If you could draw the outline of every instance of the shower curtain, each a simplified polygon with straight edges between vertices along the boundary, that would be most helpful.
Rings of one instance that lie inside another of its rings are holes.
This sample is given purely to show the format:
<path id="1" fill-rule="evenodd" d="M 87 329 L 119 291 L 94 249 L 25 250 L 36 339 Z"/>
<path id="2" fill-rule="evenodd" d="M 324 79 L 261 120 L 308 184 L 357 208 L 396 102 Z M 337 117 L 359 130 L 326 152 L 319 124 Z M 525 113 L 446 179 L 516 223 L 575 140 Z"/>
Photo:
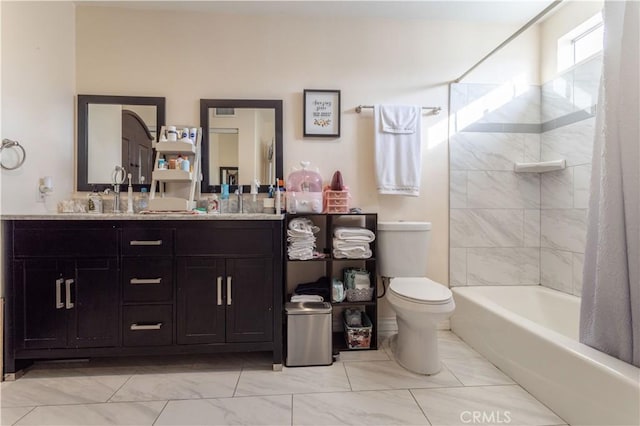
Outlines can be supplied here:
<path id="1" fill-rule="evenodd" d="M 640 1 L 606 1 L 604 9 L 605 35 L 602 76 L 596 123 L 588 220 L 587 244 L 585 254 L 580 327 L 580 341 L 622 360 L 640 367 L 640 165 L 639 55 Z"/>

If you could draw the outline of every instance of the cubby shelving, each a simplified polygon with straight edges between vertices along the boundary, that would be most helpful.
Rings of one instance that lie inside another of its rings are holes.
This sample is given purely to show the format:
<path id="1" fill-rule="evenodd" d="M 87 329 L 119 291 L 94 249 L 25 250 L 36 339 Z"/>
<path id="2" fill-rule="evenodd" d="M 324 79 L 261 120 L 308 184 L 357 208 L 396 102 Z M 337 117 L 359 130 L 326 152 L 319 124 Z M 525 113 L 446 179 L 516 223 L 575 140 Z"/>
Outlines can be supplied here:
<path id="1" fill-rule="evenodd" d="M 286 293 L 287 301 L 299 283 L 310 281 L 314 281 L 323 276 L 343 280 L 342 270 L 346 267 L 356 267 L 366 269 L 369 273 L 371 284 L 374 288 L 372 300 L 361 302 L 332 302 L 333 312 L 333 341 L 334 351 L 348 351 L 345 340 L 342 321 L 344 308 L 358 308 L 365 312 L 372 322 L 371 344 L 369 349 L 378 349 L 377 332 L 376 244 L 375 240 L 370 243 L 372 254 L 371 258 L 361 259 L 337 259 L 332 256 L 332 244 L 334 229 L 339 226 L 357 226 L 369 229 L 376 235 L 377 231 L 377 214 L 371 213 L 350 214 L 346 213 L 300 213 L 287 215 L 287 226 L 292 219 L 299 217 L 309 218 L 321 230 L 316 236 L 317 251 L 324 254 L 324 258 L 316 258 L 309 260 L 297 260 L 289 259 L 285 253 L 286 265 Z"/>

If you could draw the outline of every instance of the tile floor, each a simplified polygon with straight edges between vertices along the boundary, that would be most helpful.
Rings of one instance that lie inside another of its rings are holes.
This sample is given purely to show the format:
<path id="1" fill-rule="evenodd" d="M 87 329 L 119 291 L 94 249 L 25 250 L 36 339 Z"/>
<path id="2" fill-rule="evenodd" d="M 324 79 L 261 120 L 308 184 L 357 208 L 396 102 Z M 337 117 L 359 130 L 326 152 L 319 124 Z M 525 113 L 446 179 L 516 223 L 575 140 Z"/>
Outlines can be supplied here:
<path id="1" fill-rule="evenodd" d="M 1 425 L 227 425 L 236 424 L 259 425 L 503 425 L 561 425 L 565 422 L 449 331 L 440 333 L 440 346 L 443 370 L 435 376 L 415 375 L 403 369 L 393 359 L 389 338 L 381 338 L 381 347 L 378 351 L 344 352 L 333 366 L 286 368 L 281 372 L 273 372 L 269 354 L 231 354 L 161 358 L 106 359 L 77 363 L 37 363 L 18 381 L 0 383 Z"/>

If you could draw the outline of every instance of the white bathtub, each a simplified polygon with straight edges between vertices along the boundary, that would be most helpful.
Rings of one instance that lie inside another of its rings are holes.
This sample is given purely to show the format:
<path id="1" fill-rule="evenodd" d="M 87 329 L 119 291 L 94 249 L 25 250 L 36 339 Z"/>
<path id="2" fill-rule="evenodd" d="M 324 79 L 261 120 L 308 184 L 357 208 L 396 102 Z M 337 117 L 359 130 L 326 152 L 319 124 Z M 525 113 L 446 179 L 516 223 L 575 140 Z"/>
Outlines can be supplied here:
<path id="1" fill-rule="evenodd" d="M 457 308 L 451 319 L 451 330 L 502 370 L 543 403 L 572 425 L 640 425 L 640 369 L 578 342 L 579 312 L 580 298 L 539 286 L 481 286 L 452 288 Z"/>

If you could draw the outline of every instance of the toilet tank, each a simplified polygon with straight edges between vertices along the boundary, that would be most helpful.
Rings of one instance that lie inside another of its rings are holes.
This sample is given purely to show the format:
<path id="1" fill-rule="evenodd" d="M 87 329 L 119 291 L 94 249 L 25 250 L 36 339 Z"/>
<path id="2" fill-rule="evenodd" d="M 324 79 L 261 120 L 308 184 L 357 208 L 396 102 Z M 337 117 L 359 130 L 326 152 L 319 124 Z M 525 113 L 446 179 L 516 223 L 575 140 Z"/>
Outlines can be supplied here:
<path id="1" fill-rule="evenodd" d="M 423 222 L 398 221 L 394 222 L 377 222 L 377 254 L 379 269 L 379 275 L 385 277 L 425 277 L 427 270 L 427 253 L 429 245 L 430 222 Z"/>

